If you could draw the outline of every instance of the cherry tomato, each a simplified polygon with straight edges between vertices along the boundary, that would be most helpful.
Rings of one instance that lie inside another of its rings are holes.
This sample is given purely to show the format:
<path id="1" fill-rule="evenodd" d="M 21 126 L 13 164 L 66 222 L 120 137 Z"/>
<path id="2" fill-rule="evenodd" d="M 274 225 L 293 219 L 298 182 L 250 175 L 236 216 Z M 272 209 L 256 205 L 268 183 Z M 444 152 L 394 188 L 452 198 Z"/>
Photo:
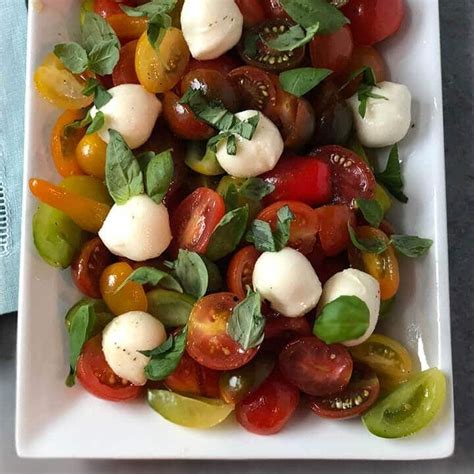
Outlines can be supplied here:
<path id="1" fill-rule="evenodd" d="M 274 434 L 282 430 L 293 414 L 297 407 L 299 402 L 300 396 L 298 389 L 286 382 L 281 375 L 276 369 L 259 388 L 242 401 L 236 405 L 236 419 L 245 429 L 253 433 L 263 435 L 269 435 Z"/>
<path id="2" fill-rule="evenodd" d="M 120 5 L 133 6 L 133 2 L 125 0 L 94 0 L 93 8 L 94 12 L 103 17 L 103 18 L 107 18 L 113 15 L 124 13 Z"/>
<path id="3" fill-rule="evenodd" d="M 369 409 L 376 401 L 379 395 L 380 387 L 378 379 L 374 371 L 364 364 L 355 363 L 349 385 L 340 393 L 322 397 L 313 397 L 311 401 L 311 409 L 320 417 L 332 419 L 346 419 L 361 415 Z"/>
<path id="4" fill-rule="evenodd" d="M 188 321 L 187 351 L 189 355 L 203 366 L 216 370 L 231 370 L 241 367 L 251 360 L 257 352 L 257 348 L 245 350 L 227 334 L 227 323 L 234 308 L 239 303 L 239 298 L 231 293 L 214 293 L 200 299 L 194 306 Z"/>
<path id="5" fill-rule="evenodd" d="M 240 298 L 244 299 L 247 293 L 246 288 L 248 286 L 252 287 L 252 277 L 255 264 L 260 254 L 255 248 L 254 246 L 246 246 L 235 253 L 230 262 L 227 271 L 227 286 L 229 290 Z"/>
<path id="6" fill-rule="evenodd" d="M 311 254 L 307 256 L 320 280 L 323 285 L 330 278 L 337 273 L 350 267 L 347 255 L 345 252 L 333 257 L 326 257 L 320 247 L 316 245 L 314 250 Z"/>
<path id="7" fill-rule="evenodd" d="M 81 250 L 72 263 L 71 268 L 73 280 L 76 285 L 83 294 L 92 298 L 101 298 L 100 283 L 100 277 L 105 268 L 114 261 L 112 255 L 101 241 L 99 237 L 95 237 L 84 244 Z"/>
<path id="8" fill-rule="evenodd" d="M 339 392 L 346 388 L 351 377 L 353 366 L 352 358 L 346 347 L 340 344 L 334 344 L 328 345 L 313 336 L 311 337 L 303 337 L 287 344 L 279 356 L 279 367 L 284 377 L 291 383 L 309 395 L 324 396 Z"/>
<path id="9" fill-rule="evenodd" d="M 120 57 L 118 62 L 113 71 L 112 75 L 113 85 L 116 86 L 123 84 L 140 84 L 135 69 L 135 55 L 138 41 L 130 41 L 120 48 Z"/>
<path id="10" fill-rule="evenodd" d="M 310 43 L 310 52 L 312 65 L 317 68 L 324 68 L 332 70 L 336 74 L 344 72 L 348 66 L 350 58 L 352 54 L 354 45 L 351 30 L 348 25 L 345 25 L 333 33 L 324 35 L 316 35 Z"/>
<path id="11" fill-rule="evenodd" d="M 264 349 L 274 353 L 278 353 L 291 341 L 297 338 L 307 336 L 311 336 L 312 333 L 310 325 L 305 317 L 291 318 L 282 316 L 278 313 L 271 311 L 271 314 L 265 313 L 266 319 L 264 345 Z"/>
<path id="12" fill-rule="evenodd" d="M 387 219 L 383 219 L 379 226 L 379 228 L 389 237 L 390 237 L 394 234 L 396 234 L 396 232 L 395 228 L 391 222 L 390 223 Z"/>
<path id="13" fill-rule="evenodd" d="M 71 123 L 84 117 L 84 112 L 81 110 L 66 110 L 58 119 L 54 125 L 51 137 L 51 150 L 54 163 L 59 174 L 64 177 L 83 174 L 76 158 L 75 148 L 85 134 L 85 128 L 65 128 Z"/>
<path id="14" fill-rule="evenodd" d="M 133 271 L 132 267 L 128 264 L 124 262 L 118 262 L 106 267 L 100 277 L 100 290 L 102 297 L 109 308 L 116 316 L 131 311 L 147 311 L 148 303 L 146 295 L 142 285 L 134 282 L 127 282 L 123 288 L 118 291 L 117 290 Z"/>
<path id="15" fill-rule="evenodd" d="M 248 28 L 256 25 L 263 22 L 266 18 L 264 9 L 260 4 L 259 0 L 236 0 L 236 4 L 237 4 L 244 18 L 244 26 Z"/>
<path id="16" fill-rule="evenodd" d="M 87 174 L 100 179 L 105 179 L 105 170 L 107 145 L 100 137 L 97 133 L 84 135 L 77 145 L 75 152 L 80 168 Z"/>
<path id="17" fill-rule="evenodd" d="M 289 15 L 287 14 L 280 1 L 281 0 L 261 0 L 263 7 L 268 18 L 283 18 L 290 19 Z"/>
<path id="18" fill-rule="evenodd" d="M 203 61 L 192 58 L 190 59 L 187 70 L 188 72 L 197 69 L 209 69 L 217 71 L 226 76 L 231 71 L 239 67 L 241 63 L 230 54 L 225 54 L 216 59 L 210 60 L 203 60 Z"/>
<path id="19" fill-rule="evenodd" d="M 156 50 L 151 44 L 145 31 L 138 41 L 135 59 L 135 67 L 138 79 L 143 86 L 152 93 L 160 93 L 165 92 L 171 89 L 176 85 L 183 75 L 188 65 L 190 53 L 187 44 L 181 31 L 176 28 L 172 27 L 167 29 L 162 41 Z"/>
<path id="20" fill-rule="evenodd" d="M 323 146 L 310 153 L 312 155 L 329 163 L 331 167 L 333 187 L 333 202 L 353 206 L 355 198 L 371 199 L 374 195 L 376 186 L 375 178 L 372 171 L 362 158 L 350 150 L 339 146 Z"/>
<path id="21" fill-rule="evenodd" d="M 379 254 L 363 252 L 351 245 L 349 248 L 349 259 L 352 266 L 368 273 L 374 277 L 380 283 L 381 300 L 385 301 L 394 297 L 398 290 L 400 278 L 398 260 L 392 245 L 388 246 L 387 250 Z M 389 240 L 382 230 L 367 226 L 362 226 L 355 229 L 357 236 L 362 239 L 371 238 L 379 239 L 388 244 Z"/>
<path id="22" fill-rule="evenodd" d="M 185 249 L 205 254 L 212 233 L 219 222 L 225 214 L 225 204 L 223 198 L 216 192 L 208 188 L 198 188 L 184 200 L 180 204 L 171 217 L 171 226 L 173 238 L 171 245 L 171 251 L 173 255 L 177 255 L 179 249 Z"/>
<path id="23" fill-rule="evenodd" d="M 320 207 L 314 211 L 318 218 L 319 224 L 319 241 L 324 255 L 329 256 L 334 256 L 339 254 L 348 248 L 350 242 L 350 238 L 348 230 L 348 224 L 354 227 L 356 220 L 354 212 L 347 206 L 343 204 L 339 205 L 331 205 Z"/>
<path id="24" fill-rule="evenodd" d="M 356 43 L 362 45 L 372 45 L 385 39 L 394 34 L 399 30 L 405 15 L 405 7 L 404 0 L 351 0 L 348 4 L 342 7 L 343 14 L 350 20 L 351 28 Z"/>
<path id="25" fill-rule="evenodd" d="M 332 196 L 330 168 L 327 163 L 310 157 L 292 157 L 285 159 L 281 159 L 273 170 L 261 175 L 261 178 L 275 186 L 275 190 L 269 195 L 265 197 L 265 203 L 269 204 L 281 200 L 291 200 L 303 202 L 311 206 L 320 205 L 330 201 Z"/>
<path id="26" fill-rule="evenodd" d="M 138 40 L 147 31 L 148 21 L 145 17 L 135 17 L 129 16 L 124 13 L 108 16 L 107 21 L 115 32 L 122 44 L 124 44 L 133 40 Z"/>
<path id="27" fill-rule="evenodd" d="M 277 213 L 279 209 L 287 205 L 293 213 L 295 217 L 290 226 L 290 238 L 288 244 L 291 247 L 295 248 L 305 255 L 310 253 L 313 249 L 315 244 L 319 227 L 318 219 L 312 208 L 302 202 L 294 201 L 279 201 L 263 209 L 256 218 L 268 222 L 274 229 L 277 221 Z"/>
<path id="28" fill-rule="evenodd" d="M 175 392 L 211 398 L 219 398 L 220 394 L 219 387 L 219 379 L 220 373 L 211 369 L 205 367 L 199 364 L 186 353 L 184 353 L 178 366 L 172 374 L 167 377 L 164 381 L 167 388 Z"/>
<path id="29" fill-rule="evenodd" d="M 76 369 L 77 377 L 82 386 L 91 394 L 102 399 L 113 401 L 123 401 L 135 399 L 141 395 L 143 391 L 142 387 L 132 385 L 127 381 L 116 376 L 107 363 L 103 354 L 101 344 L 102 335 L 100 334 L 86 342 L 79 357 Z"/>

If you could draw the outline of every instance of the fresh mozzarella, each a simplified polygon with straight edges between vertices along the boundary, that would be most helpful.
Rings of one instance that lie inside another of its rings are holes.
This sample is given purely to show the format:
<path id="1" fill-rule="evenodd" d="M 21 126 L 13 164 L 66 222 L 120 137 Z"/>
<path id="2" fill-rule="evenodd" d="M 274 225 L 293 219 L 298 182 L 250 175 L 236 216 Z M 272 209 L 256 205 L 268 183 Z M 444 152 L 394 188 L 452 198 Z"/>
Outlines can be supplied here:
<path id="1" fill-rule="evenodd" d="M 120 377 L 129 381 L 135 385 L 144 385 L 147 381 L 144 371 L 144 369 L 150 359 L 138 351 L 151 350 L 162 344 L 166 339 L 166 332 L 162 323 L 148 313 L 140 311 L 130 311 L 115 318 L 109 323 L 103 331 L 102 340 L 102 347 L 105 358 L 113 372 Z"/>
<path id="2" fill-rule="evenodd" d="M 240 136 L 236 135 L 237 150 L 236 155 L 229 155 L 227 152 L 227 139 L 222 140 L 218 146 L 216 154 L 217 159 L 222 168 L 230 175 L 243 178 L 254 177 L 271 170 L 275 167 L 283 152 L 284 147 L 284 143 L 279 131 L 275 125 L 266 117 L 260 112 L 253 110 L 248 110 L 235 114 L 242 121 L 259 114 L 259 121 L 252 139 L 248 140 Z"/>
<path id="3" fill-rule="evenodd" d="M 168 210 L 162 203 L 158 204 L 146 195 L 139 195 L 131 198 L 124 204 L 114 204 L 98 234 L 107 248 L 116 255 L 136 261 L 142 261 L 158 257 L 165 251 L 172 239 Z"/>
<path id="4" fill-rule="evenodd" d="M 411 95 L 409 90 L 405 85 L 389 82 L 380 82 L 373 91 L 376 94 L 385 97 L 387 100 L 379 98 L 368 98 L 366 113 L 363 119 L 359 112 L 359 100 L 357 94 L 353 96 L 347 101 L 353 112 L 355 127 L 360 141 L 362 145 L 372 148 L 379 148 L 392 145 L 400 141 L 406 136 L 411 124 Z"/>
<path id="5" fill-rule="evenodd" d="M 234 47 L 239 41 L 241 37 L 243 29 L 243 16 L 234 0 L 185 0 L 182 8 L 181 17 L 181 25 L 184 36 L 193 57 L 199 60 L 209 60 L 217 58 L 227 51 Z"/>
<path id="6" fill-rule="evenodd" d="M 119 132 L 131 149 L 137 148 L 144 144 L 149 138 L 162 109 L 161 103 L 154 94 L 150 93 L 140 85 L 132 84 L 123 84 L 107 90 L 113 96 L 100 110 L 104 115 L 105 121 L 103 126 L 98 133 L 103 140 L 108 144 L 110 138 L 109 133 L 109 129 L 113 129 Z M 92 118 L 97 114 L 98 110 L 94 105 L 90 111 Z"/>
<path id="7" fill-rule="evenodd" d="M 377 280 L 370 275 L 357 269 L 347 269 L 334 275 L 325 283 L 319 305 L 320 310 L 327 304 L 341 296 L 356 296 L 366 303 L 369 310 L 370 319 L 368 327 L 366 331 L 360 338 L 343 342 L 347 346 L 354 346 L 360 344 L 370 337 L 374 330 L 378 321 L 380 306 L 380 286 Z"/>
<path id="8" fill-rule="evenodd" d="M 322 290 L 320 281 L 309 261 L 300 252 L 288 247 L 278 252 L 264 252 L 258 259 L 253 270 L 253 282 L 254 290 L 259 292 L 263 298 L 269 301 L 273 309 L 288 317 L 301 317 L 317 306 Z"/>

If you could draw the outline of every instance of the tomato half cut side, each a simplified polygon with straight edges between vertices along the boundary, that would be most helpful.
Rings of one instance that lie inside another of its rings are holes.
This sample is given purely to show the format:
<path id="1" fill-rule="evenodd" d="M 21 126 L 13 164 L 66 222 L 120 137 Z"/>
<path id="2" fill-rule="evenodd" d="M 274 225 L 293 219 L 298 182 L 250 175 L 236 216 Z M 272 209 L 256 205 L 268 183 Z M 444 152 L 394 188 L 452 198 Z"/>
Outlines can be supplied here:
<path id="1" fill-rule="evenodd" d="M 138 398 L 143 393 L 143 387 L 132 385 L 127 381 L 118 377 L 112 370 L 106 362 L 102 349 L 102 335 L 99 334 L 85 343 L 78 361 L 76 370 L 78 379 L 81 384 L 88 392 L 97 397 L 105 400 L 114 401 L 125 401 Z"/>
<path id="2" fill-rule="evenodd" d="M 252 277 L 255 264 L 260 254 L 255 248 L 254 246 L 246 246 L 235 253 L 230 262 L 227 271 L 227 286 L 230 291 L 242 299 L 247 295 L 246 286 L 252 286 Z"/>

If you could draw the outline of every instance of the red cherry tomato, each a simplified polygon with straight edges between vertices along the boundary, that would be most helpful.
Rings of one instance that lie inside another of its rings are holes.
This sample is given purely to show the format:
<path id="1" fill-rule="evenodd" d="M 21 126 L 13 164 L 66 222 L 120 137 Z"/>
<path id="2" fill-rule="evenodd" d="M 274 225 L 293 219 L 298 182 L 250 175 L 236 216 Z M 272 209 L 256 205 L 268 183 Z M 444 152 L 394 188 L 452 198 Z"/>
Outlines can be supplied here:
<path id="1" fill-rule="evenodd" d="M 350 267 L 348 256 L 345 252 L 333 257 L 326 257 L 320 247 L 320 245 L 317 245 L 312 253 L 307 256 L 320 280 L 323 285 L 330 278 L 337 273 Z"/>
<path id="2" fill-rule="evenodd" d="M 377 376 L 373 370 L 367 366 L 360 363 L 355 363 L 349 385 L 340 393 L 323 397 L 313 397 L 311 403 L 311 408 L 315 414 L 323 418 L 336 419 L 346 419 L 361 415 L 371 407 L 377 399 L 380 391 L 380 385 Z"/>
<path id="3" fill-rule="evenodd" d="M 274 434 L 282 430 L 293 414 L 297 407 L 299 402 L 300 396 L 298 389 L 291 385 L 283 379 L 278 370 L 275 370 L 263 383 L 258 389 L 236 405 L 236 417 L 238 422 L 247 430 L 253 433 L 263 435 L 269 435 Z"/>
<path id="4" fill-rule="evenodd" d="M 321 205 L 330 201 L 332 196 L 330 166 L 325 162 L 309 157 L 293 157 L 280 160 L 276 167 L 271 171 L 262 175 L 261 178 L 275 186 L 275 190 L 265 198 L 265 203 L 268 204 L 281 200 L 289 200 L 300 201 L 311 206 Z"/>
<path id="5" fill-rule="evenodd" d="M 279 356 L 279 367 L 284 377 L 291 383 L 309 395 L 324 396 L 342 391 L 348 384 L 352 374 L 353 362 L 349 352 L 342 344 L 334 344 L 328 345 L 313 336 L 300 338 L 287 344 Z"/>
<path id="6" fill-rule="evenodd" d="M 111 401 L 122 401 L 131 400 L 139 397 L 142 393 L 143 387 L 133 385 L 115 375 L 107 363 L 103 354 L 101 344 L 102 335 L 100 334 L 86 342 L 79 357 L 76 370 L 78 380 L 85 389 L 93 395 L 100 398 Z"/>
<path id="7" fill-rule="evenodd" d="M 315 245 L 319 226 L 318 220 L 312 208 L 302 202 L 294 201 L 279 201 L 264 209 L 257 215 L 257 219 L 269 222 L 273 229 L 275 229 L 277 218 L 277 213 L 279 209 L 287 205 L 293 213 L 295 217 L 290 226 L 290 238 L 288 244 L 291 247 L 295 248 L 305 255 L 311 253 Z"/>
<path id="8" fill-rule="evenodd" d="M 399 30 L 405 15 L 405 5 L 404 0 L 350 0 L 348 4 L 342 7 L 342 12 L 350 21 L 351 29 L 356 43 L 362 45 L 372 45 L 385 39 L 394 34 Z"/>
<path id="9" fill-rule="evenodd" d="M 283 18 L 290 19 L 289 15 L 285 11 L 280 1 L 281 0 L 261 0 L 263 7 L 268 18 Z"/>
<path id="10" fill-rule="evenodd" d="M 321 147 L 311 152 L 311 155 L 316 157 L 329 163 L 331 167 L 333 188 L 333 202 L 352 206 L 355 198 L 372 199 L 375 193 L 376 183 L 374 174 L 364 160 L 351 150 L 338 146 L 332 146 L 330 145 Z"/>
<path id="11" fill-rule="evenodd" d="M 94 4 L 93 6 L 94 12 L 98 14 L 104 18 L 114 15 L 123 13 L 123 11 L 119 5 L 133 6 L 134 1 L 126 0 L 94 0 Z"/>
<path id="12" fill-rule="evenodd" d="M 197 188 L 197 189 L 185 199 L 180 204 L 171 217 L 171 226 L 173 238 L 171 246 L 171 251 L 173 255 L 177 255 L 179 249 L 185 249 L 204 254 L 206 251 L 211 236 L 215 228 L 225 213 L 225 204 L 223 199 L 220 194 L 208 188 Z"/>
<path id="13" fill-rule="evenodd" d="M 240 298 L 244 299 L 247 293 L 246 288 L 248 286 L 252 287 L 252 277 L 255 264 L 260 254 L 255 248 L 254 246 L 246 246 L 235 253 L 230 262 L 227 271 L 227 286 L 229 290 Z"/>
<path id="14" fill-rule="evenodd" d="M 266 18 L 265 16 L 265 12 L 259 1 L 260 0 L 236 0 L 236 4 L 237 4 L 244 18 L 244 24 L 247 28 L 263 22 Z"/>
<path id="15" fill-rule="evenodd" d="M 112 73 L 113 86 L 117 86 L 121 84 L 140 84 L 135 69 L 135 54 L 138 41 L 130 41 L 120 48 L 120 58 Z"/>
<path id="16" fill-rule="evenodd" d="M 310 44 L 310 53 L 313 66 L 317 68 L 326 68 L 331 70 L 336 74 L 344 72 L 348 66 L 354 47 L 352 34 L 348 25 L 345 25 L 333 33 L 325 35 L 316 35 Z"/>
<path id="17" fill-rule="evenodd" d="M 192 58 L 190 59 L 187 70 L 188 72 L 197 69 L 209 69 L 217 71 L 222 74 L 227 75 L 231 71 L 239 67 L 241 63 L 239 61 L 229 54 L 225 54 L 216 59 L 203 61 Z"/>
<path id="18" fill-rule="evenodd" d="M 168 389 L 177 392 L 187 394 L 212 398 L 219 398 L 220 395 L 219 382 L 220 373 L 200 365 L 186 353 L 184 353 L 178 366 L 173 373 L 166 378 L 164 382 Z"/>
<path id="19" fill-rule="evenodd" d="M 100 277 L 105 268 L 112 263 L 114 259 L 112 255 L 102 242 L 100 238 L 96 237 L 86 242 L 79 253 L 71 264 L 71 268 L 73 280 L 76 285 L 83 294 L 92 298 L 101 298 L 100 283 Z"/>
<path id="20" fill-rule="evenodd" d="M 266 314 L 266 319 L 264 345 L 264 349 L 278 354 L 289 342 L 297 338 L 305 336 L 311 336 L 312 332 L 309 323 L 305 317 L 291 318 L 282 316 L 272 311 L 270 315 Z"/>
<path id="21" fill-rule="evenodd" d="M 234 308 L 239 303 L 239 298 L 231 293 L 214 293 L 200 299 L 194 306 L 189 317 L 188 326 L 187 344 L 186 348 L 189 355 L 203 366 L 216 370 L 231 370 L 243 366 L 253 358 L 257 352 L 256 348 L 245 350 L 227 334 L 227 323 Z"/>

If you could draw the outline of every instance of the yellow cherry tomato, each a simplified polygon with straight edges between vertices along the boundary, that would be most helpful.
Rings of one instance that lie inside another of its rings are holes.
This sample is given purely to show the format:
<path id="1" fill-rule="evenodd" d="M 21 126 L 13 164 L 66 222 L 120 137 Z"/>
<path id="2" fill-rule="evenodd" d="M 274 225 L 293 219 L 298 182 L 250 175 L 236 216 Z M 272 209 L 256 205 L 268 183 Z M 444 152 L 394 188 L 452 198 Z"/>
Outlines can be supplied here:
<path id="1" fill-rule="evenodd" d="M 63 187 L 70 191 L 98 202 L 112 206 L 114 202 L 111 197 L 106 186 L 103 181 L 92 176 L 80 175 L 68 177 L 62 180 L 61 185 Z"/>
<path id="2" fill-rule="evenodd" d="M 135 17 L 129 16 L 124 13 L 118 14 L 107 17 L 107 21 L 123 44 L 130 41 L 137 39 L 147 30 L 148 21 L 146 17 Z"/>
<path id="3" fill-rule="evenodd" d="M 83 172 L 91 176 L 101 179 L 105 179 L 105 168 L 107 144 L 103 141 L 97 133 L 84 135 L 77 145 L 75 153 L 79 165 Z"/>

